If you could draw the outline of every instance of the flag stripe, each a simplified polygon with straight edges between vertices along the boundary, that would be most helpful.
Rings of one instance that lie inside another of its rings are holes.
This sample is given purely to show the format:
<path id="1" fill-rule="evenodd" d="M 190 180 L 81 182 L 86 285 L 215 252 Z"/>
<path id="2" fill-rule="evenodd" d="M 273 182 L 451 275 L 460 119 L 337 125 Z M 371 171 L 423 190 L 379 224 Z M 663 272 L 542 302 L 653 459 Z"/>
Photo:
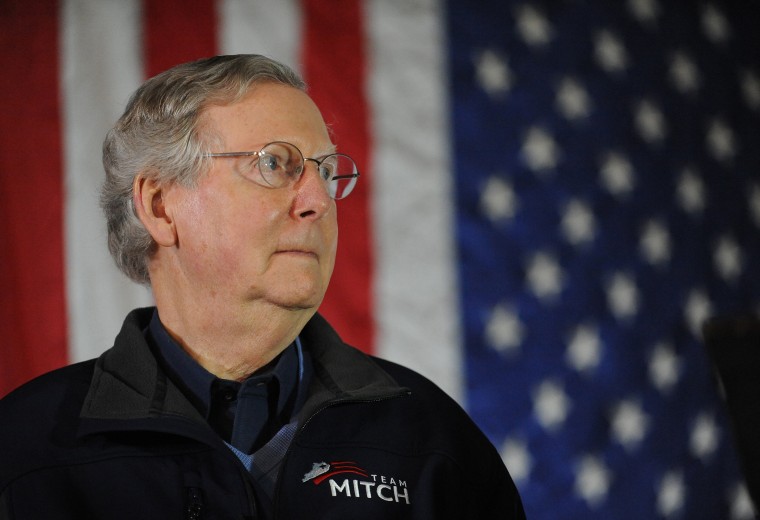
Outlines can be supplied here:
<path id="1" fill-rule="evenodd" d="M 3 28 L 0 39 L 2 49 L 0 86 L 4 115 L 0 120 L 0 193 L 3 201 L 0 205 L 0 285 L 6 294 L 0 301 L 0 335 L 3 339 L 2 357 L 0 364 L 0 396 L 25 381 L 28 377 L 62 365 L 66 362 L 65 339 L 66 335 L 62 236 L 60 232 L 62 207 L 62 187 L 59 175 L 61 153 L 57 66 L 58 33 L 55 1 L 38 2 L 32 11 L 21 1 L 4 2 L 1 18 Z M 6 52 L 10 49 L 25 49 L 25 52 Z"/>
<path id="2" fill-rule="evenodd" d="M 219 35 L 221 52 L 225 54 L 253 53 L 266 55 L 300 70 L 301 25 L 302 21 L 299 1 L 293 0 L 258 0 L 255 4 L 247 0 L 219 0 Z"/>
<path id="3" fill-rule="evenodd" d="M 304 38 L 302 49 L 304 75 L 309 85 L 309 93 L 320 108 L 328 125 L 332 130 L 339 150 L 352 156 L 362 170 L 362 176 L 356 189 L 347 199 L 337 202 L 338 208 L 340 236 L 335 269 L 325 301 L 320 310 L 339 331 L 344 340 L 364 350 L 372 351 L 374 342 L 374 325 L 372 317 L 371 281 L 373 274 L 373 256 L 370 247 L 373 237 L 369 222 L 368 206 L 371 195 L 371 180 L 368 112 L 365 96 L 364 22 L 361 1 L 344 2 L 339 9 L 318 0 L 303 0 Z M 339 73 L 334 67 L 339 63 Z"/>
<path id="4" fill-rule="evenodd" d="M 216 4 L 215 0 L 144 0 L 144 23 L 145 67 L 146 77 L 151 77 L 177 64 L 217 54 L 217 41 Z"/>
<path id="5" fill-rule="evenodd" d="M 373 230 L 376 242 L 375 314 L 378 330 L 378 352 L 383 356 L 411 367 L 430 377 L 459 401 L 462 396 L 459 314 L 452 210 L 454 206 L 450 163 L 449 126 L 447 111 L 445 52 L 442 5 L 436 0 L 424 0 L 410 4 L 404 0 L 372 0 L 367 2 L 367 29 L 371 52 L 368 82 L 372 109 L 373 158 L 372 169 L 379 173 L 372 178 L 373 202 Z"/>
<path id="6" fill-rule="evenodd" d="M 106 248 L 106 234 L 104 218 L 98 204 L 98 191 L 103 179 L 100 152 L 104 135 L 121 113 L 132 91 L 141 83 L 143 76 L 140 12 L 140 3 L 136 0 L 105 2 L 98 0 L 64 0 L 61 12 L 61 65 L 62 81 L 65 197 L 65 256 L 69 334 L 69 360 L 74 361 L 92 358 L 110 346 L 127 312 L 134 307 L 149 304 L 151 300 L 148 292 L 125 278 L 116 268 Z"/>

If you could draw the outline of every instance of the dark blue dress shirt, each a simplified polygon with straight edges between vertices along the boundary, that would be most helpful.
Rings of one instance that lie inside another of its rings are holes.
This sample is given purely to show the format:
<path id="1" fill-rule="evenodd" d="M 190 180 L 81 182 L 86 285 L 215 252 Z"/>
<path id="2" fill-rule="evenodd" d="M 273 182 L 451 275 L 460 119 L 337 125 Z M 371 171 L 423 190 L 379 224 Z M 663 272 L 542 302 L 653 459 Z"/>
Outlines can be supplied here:
<path id="1" fill-rule="evenodd" d="M 303 350 L 298 339 L 266 366 L 261 368 L 242 382 L 221 379 L 204 369 L 172 338 L 162 324 L 156 310 L 145 334 L 154 347 L 156 355 L 171 379 L 178 385 L 212 427 L 256 478 L 270 497 L 278 469 L 297 427 L 295 417 L 306 398 L 308 383 L 311 373 L 311 365 L 308 355 Z"/>

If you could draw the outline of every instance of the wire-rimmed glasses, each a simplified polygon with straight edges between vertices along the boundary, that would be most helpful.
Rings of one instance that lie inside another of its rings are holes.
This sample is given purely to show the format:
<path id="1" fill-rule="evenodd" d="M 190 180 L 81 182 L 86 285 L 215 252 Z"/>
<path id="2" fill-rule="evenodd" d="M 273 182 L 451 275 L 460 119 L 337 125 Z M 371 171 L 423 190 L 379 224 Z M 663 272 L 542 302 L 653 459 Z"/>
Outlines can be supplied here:
<path id="1" fill-rule="evenodd" d="M 306 161 L 311 161 L 315 163 L 320 177 L 325 183 L 328 193 L 332 199 L 339 200 L 348 196 L 354 188 L 360 175 L 354 160 L 344 154 L 335 153 L 319 158 L 305 158 L 300 150 L 293 144 L 277 141 L 265 145 L 258 151 L 206 153 L 204 157 L 238 158 L 235 164 L 236 171 L 247 179 L 265 187 L 280 188 L 294 184 L 300 177 L 304 170 Z"/>

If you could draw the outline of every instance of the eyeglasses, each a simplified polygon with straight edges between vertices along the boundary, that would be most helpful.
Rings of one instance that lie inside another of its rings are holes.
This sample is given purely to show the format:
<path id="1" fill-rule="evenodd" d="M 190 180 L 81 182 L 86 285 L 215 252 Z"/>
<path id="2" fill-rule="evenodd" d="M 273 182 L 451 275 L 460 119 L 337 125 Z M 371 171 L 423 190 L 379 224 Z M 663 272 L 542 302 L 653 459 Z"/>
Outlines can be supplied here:
<path id="1" fill-rule="evenodd" d="M 240 158 L 235 164 L 236 171 L 247 179 L 265 187 L 276 188 L 281 188 L 293 185 L 301 176 L 305 168 L 305 161 L 311 161 L 316 163 L 319 176 L 324 182 L 329 195 L 333 200 L 340 200 L 349 195 L 356 185 L 359 174 L 356 164 L 349 156 L 336 153 L 325 156 L 319 159 L 313 158 L 304 158 L 303 154 L 295 145 L 285 142 L 273 142 L 263 146 L 260 151 L 238 152 L 206 153 L 203 157 L 227 157 Z"/>

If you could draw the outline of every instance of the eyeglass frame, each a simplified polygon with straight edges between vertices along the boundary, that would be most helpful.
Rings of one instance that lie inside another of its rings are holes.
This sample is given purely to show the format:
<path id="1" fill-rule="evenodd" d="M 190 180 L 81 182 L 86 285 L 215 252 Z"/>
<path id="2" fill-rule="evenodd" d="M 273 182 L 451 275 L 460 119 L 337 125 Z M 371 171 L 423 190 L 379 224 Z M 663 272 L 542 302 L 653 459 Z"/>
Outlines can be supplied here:
<path id="1" fill-rule="evenodd" d="M 262 151 L 268 147 L 276 144 L 289 146 L 295 149 L 301 157 L 302 161 L 301 171 L 297 175 L 293 177 L 293 184 L 304 174 L 306 162 L 309 161 L 315 162 L 319 173 L 319 166 L 329 158 L 335 156 L 347 158 L 352 162 L 355 168 L 355 173 L 348 175 L 341 175 L 326 179 L 320 176 L 324 181 L 328 181 L 348 179 L 358 179 L 360 176 L 356 162 L 348 155 L 336 152 L 325 155 L 321 159 L 305 157 L 300 149 L 294 144 L 284 141 L 273 141 L 264 145 L 257 151 L 233 152 L 208 152 L 203 154 L 202 157 L 215 158 L 242 157 L 248 157 L 257 156 L 257 166 L 262 157 Z M 259 174 L 264 182 L 263 187 L 274 189 L 284 188 L 288 184 L 281 186 L 272 186 L 265 178 L 259 166 Z M 341 200 L 347 198 L 353 190 L 353 187 L 348 194 L 340 198 L 336 198 L 331 195 L 332 200 Z M 327 193 L 330 194 L 329 188 Z"/>

